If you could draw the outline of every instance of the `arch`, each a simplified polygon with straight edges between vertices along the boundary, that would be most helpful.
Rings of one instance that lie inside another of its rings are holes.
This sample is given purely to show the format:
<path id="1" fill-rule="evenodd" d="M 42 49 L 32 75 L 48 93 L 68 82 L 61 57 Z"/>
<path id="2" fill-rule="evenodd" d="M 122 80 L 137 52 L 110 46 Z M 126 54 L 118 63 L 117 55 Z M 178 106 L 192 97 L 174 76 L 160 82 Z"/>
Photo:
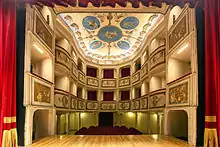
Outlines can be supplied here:
<path id="1" fill-rule="evenodd" d="M 53 29 L 53 22 L 52 15 L 50 10 L 47 6 L 43 6 L 43 9 L 42 7 L 41 12 L 44 18 L 50 27 Z"/>
<path id="2" fill-rule="evenodd" d="M 49 112 L 50 114 L 49 110 L 35 110 L 33 113 L 33 119 L 32 136 L 32 140 L 35 140 L 40 138 L 45 137 L 50 135 L 50 129 Z"/>
<path id="3" fill-rule="evenodd" d="M 67 39 L 63 38 L 56 40 L 56 46 L 58 46 L 64 49 L 70 54 L 71 52 L 71 47 Z"/>
<path id="4" fill-rule="evenodd" d="M 188 141 L 188 113 L 184 110 L 170 110 L 168 113 L 167 120 L 168 122 L 167 123 L 168 135 L 170 135 L 183 140 Z"/>
<path id="5" fill-rule="evenodd" d="M 168 26 L 168 31 L 180 15 L 183 9 L 182 8 L 178 6 L 174 6 L 171 10 L 169 15 Z"/>

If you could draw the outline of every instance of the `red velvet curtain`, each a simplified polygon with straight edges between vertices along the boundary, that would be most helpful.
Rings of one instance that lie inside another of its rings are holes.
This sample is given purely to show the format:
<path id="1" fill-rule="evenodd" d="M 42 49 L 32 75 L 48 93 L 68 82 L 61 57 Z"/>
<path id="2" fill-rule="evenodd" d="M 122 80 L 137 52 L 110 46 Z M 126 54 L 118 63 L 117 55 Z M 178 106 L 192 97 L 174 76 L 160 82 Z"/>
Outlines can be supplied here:
<path id="1" fill-rule="evenodd" d="M 87 95 L 87 99 L 90 100 L 96 101 L 97 99 L 97 91 L 88 91 Z"/>
<path id="2" fill-rule="evenodd" d="M 103 101 L 113 101 L 114 99 L 114 92 L 103 92 Z"/>
<path id="3" fill-rule="evenodd" d="M 96 68 L 88 67 L 87 68 L 86 75 L 92 77 L 97 77 L 97 69 Z"/>
<path id="4" fill-rule="evenodd" d="M 130 100 L 130 91 L 121 91 L 121 100 Z"/>
<path id="5" fill-rule="evenodd" d="M 114 70 L 112 69 L 104 69 L 104 71 L 103 78 L 107 79 L 111 79 L 114 78 Z"/>
<path id="6" fill-rule="evenodd" d="M 204 136 L 205 141 L 204 146 L 216 146 L 219 144 L 220 136 L 219 138 L 220 132 L 220 1 L 218 0 L 206 0 L 204 1 L 205 13 L 205 49 L 206 81 L 206 99 L 205 120 L 205 132 Z M 217 136 L 218 133 L 218 138 Z"/>
<path id="7" fill-rule="evenodd" d="M 121 71 L 121 77 L 125 77 L 130 76 L 130 67 L 126 68 L 122 68 Z"/>
<path id="8" fill-rule="evenodd" d="M 0 3 L 0 35 L 1 33 L 0 42 L 0 146 L 5 147 L 9 147 L 16 146 L 17 144 L 16 120 L 16 9 L 15 0 L 1 0 Z"/>

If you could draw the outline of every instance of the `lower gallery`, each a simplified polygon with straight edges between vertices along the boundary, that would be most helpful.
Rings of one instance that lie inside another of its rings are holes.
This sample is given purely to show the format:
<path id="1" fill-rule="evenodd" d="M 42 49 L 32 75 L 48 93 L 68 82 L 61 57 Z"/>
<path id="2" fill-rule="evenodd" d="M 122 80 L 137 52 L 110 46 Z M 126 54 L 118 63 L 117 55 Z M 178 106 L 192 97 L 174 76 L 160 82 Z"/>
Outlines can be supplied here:
<path id="1" fill-rule="evenodd" d="M 198 46 L 202 46 L 199 40 L 197 23 L 202 24 L 198 18 L 197 10 L 196 6 L 189 3 L 174 5 L 167 3 L 156 4 L 152 2 L 144 2 L 136 3 L 127 1 L 125 7 L 122 3 L 118 3 L 113 6 L 109 3 L 97 6 L 93 2 L 86 4 L 79 0 L 75 6 L 66 3 L 62 4 L 57 1 L 52 4 L 39 2 L 28 4 L 17 13 L 17 17 L 24 18 L 23 25 L 17 25 L 17 29 L 25 29 L 24 34 L 23 68 L 23 95 L 17 103 L 22 102 L 22 108 L 18 106 L 19 114 L 25 116 L 20 118 L 17 126 L 25 126 L 18 128 L 18 142 L 21 146 L 40 147 L 56 147 L 60 146 L 67 147 L 93 147 L 100 146 L 140 147 L 144 146 L 161 147 L 181 147 L 203 145 L 204 121 L 204 96 L 199 97 L 198 71 L 204 64 L 198 65 L 199 55 Z M 20 19 L 17 23 L 22 23 L 22 19 Z"/>

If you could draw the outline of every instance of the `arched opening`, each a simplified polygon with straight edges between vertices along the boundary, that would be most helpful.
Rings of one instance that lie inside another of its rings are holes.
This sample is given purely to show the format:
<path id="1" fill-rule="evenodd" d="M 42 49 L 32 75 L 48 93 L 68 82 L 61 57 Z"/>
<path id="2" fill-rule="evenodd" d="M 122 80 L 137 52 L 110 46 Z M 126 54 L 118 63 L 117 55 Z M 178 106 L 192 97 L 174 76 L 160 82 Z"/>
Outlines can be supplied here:
<path id="1" fill-rule="evenodd" d="M 169 110 L 168 117 L 168 122 L 167 127 L 168 131 L 168 135 L 170 135 L 183 140 L 188 141 L 188 117 L 187 112 L 186 112 L 183 110 L 171 110 L 170 112 Z"/>
<path id="2" fill-rule="evenodd" d="M 33 119 L 33 123 L 32 138 L 33 141 L 40 138 L 44 137 L 49 136 L 49 131 L 50 127 L 49 126 L 51 125 L 49 119 L 49 110 L 36 110 L 34 113 Z"/>
<path id="3" fill-rule="evenodd" d="M 182 11 L 181 7 L 178 6 L 174 6 L 170 12 L 169 16 L 168 25 L 168 31 L 175 22 L 181 13 Z"/>

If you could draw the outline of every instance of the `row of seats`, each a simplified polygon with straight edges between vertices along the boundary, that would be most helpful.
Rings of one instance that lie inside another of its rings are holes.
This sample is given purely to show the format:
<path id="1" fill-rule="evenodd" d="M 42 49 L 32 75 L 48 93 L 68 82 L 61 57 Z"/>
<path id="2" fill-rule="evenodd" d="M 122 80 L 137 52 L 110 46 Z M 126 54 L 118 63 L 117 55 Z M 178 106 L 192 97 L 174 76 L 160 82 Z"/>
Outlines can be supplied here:
<path id="1" fill-rule="evenodd" d="M 134 128 L 128 128 L 124 126 L 113 126 L 115 127 L 109 126 L 95 126 L 97 127 L 93 126 L 91 126 L 88 128 L 84 127 L 80 129 L 80 130 L 75 133 L 75 135 L 141 135 L 142 133 L 136 129 Z"/>

